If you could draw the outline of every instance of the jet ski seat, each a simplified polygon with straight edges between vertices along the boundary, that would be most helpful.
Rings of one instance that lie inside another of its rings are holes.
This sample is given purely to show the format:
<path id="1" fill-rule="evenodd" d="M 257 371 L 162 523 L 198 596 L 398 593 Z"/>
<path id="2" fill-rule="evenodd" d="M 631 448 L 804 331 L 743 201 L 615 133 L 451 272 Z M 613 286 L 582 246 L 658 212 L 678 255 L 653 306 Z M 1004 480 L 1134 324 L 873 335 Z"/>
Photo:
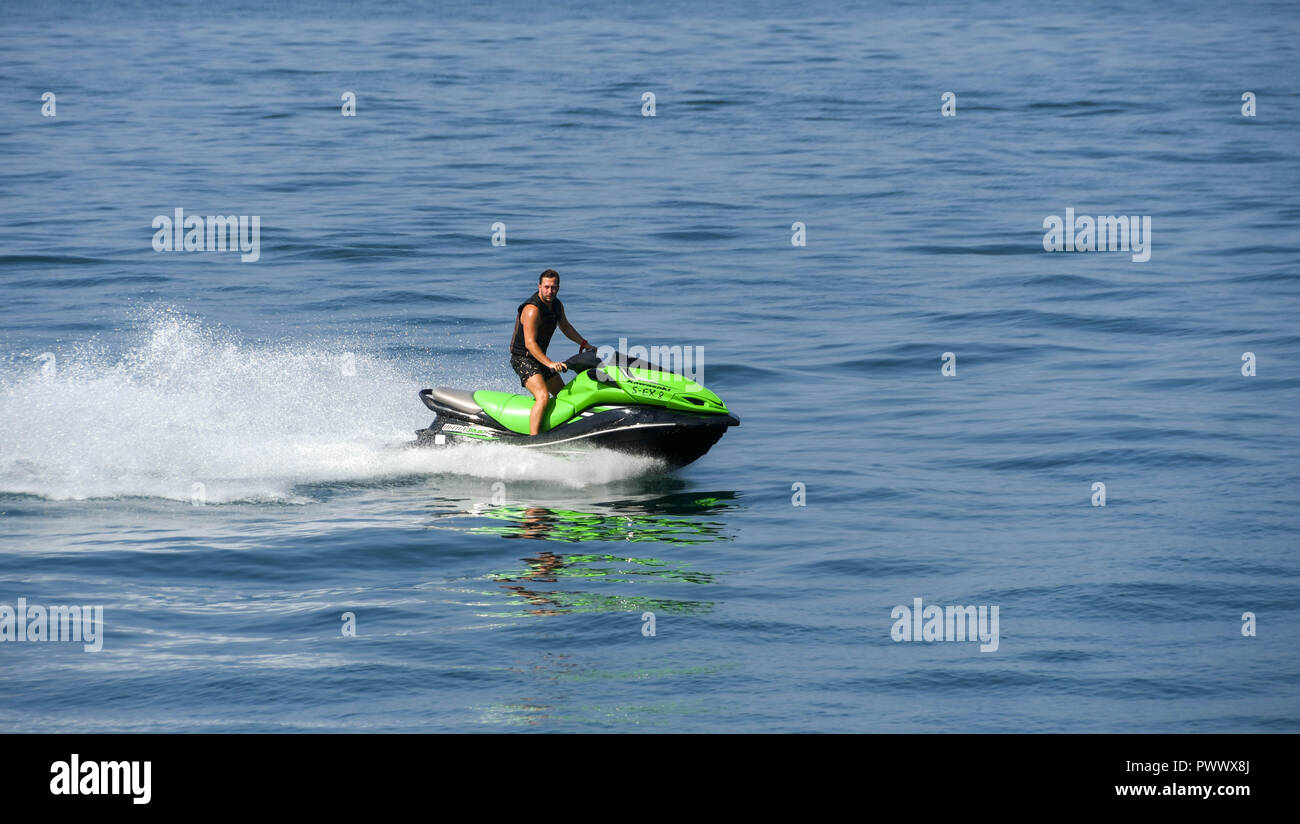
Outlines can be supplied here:
<path id="1" fill-rule="evenodd" d="M 446 406 L 469 415 L 475 415 L 482 412 L 482 407 L 475 402 L 472 392 L 444 387 L 439 387 L 429 391 L 430 397 L 434 400 Z"/>

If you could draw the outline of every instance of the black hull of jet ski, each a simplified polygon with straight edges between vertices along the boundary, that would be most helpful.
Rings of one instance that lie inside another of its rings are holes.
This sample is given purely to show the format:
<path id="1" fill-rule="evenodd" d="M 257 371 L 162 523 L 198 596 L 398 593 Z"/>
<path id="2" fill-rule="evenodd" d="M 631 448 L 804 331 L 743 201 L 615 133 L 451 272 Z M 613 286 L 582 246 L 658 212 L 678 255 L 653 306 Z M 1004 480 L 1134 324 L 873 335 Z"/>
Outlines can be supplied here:
<path id="1" fill-rule="evenodd" d="M 585 413 L 547 432 L 534 436 L 522 435 L 507 429 L 482 412 L 472 415 L 441 405 L 427 394 L 420 394 L 427 407 L 437 413 L 437 419 L 428 428 L 417 431 L 417 446 L 445 446 L 469 443 L 495 442 L 552 452 L 577 452 L 594 449 L 607 449 L 627 454 L 657 458 L 675 468 L 689 464 L 706 454 L 731 426 L 739 426 L 739 420 L 731 414 L 698 414 L 648 406 L 627 406 Z"/>
<path id="2" fill-rule="evenodd" d="M 472 392 L 444 387 L 419 391 L 422 402 L 437 415 L 433 424 L 417 433 L 416 445 L 439 446 L 489 442 L 504 443 L 551 452 L 575 452 L 599 448 L 656 458 L 675 468 L 689 464 L 705 454 L 738 420 L 715 394 L 694 381 L 622 353 L 607 363 L 590 349 L 564 361 L 574 378 L 557 392 L 547 411 L 549 428 L 535 437 L 520 433 L 528 429 L 532 398 L 495 391 Z"/>

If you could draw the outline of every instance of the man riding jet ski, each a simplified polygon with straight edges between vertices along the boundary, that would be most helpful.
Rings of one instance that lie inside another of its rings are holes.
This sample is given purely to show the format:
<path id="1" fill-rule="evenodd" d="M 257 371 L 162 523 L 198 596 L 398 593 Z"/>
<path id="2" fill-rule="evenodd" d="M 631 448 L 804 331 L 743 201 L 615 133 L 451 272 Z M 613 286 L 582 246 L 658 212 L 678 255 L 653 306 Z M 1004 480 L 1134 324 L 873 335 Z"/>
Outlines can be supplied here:
<path id="1" fill-rule="evenodd" d="M 654 364 L 619 352 L 604 362 L 594 351 L 584 351 L 564 361 L 565 368 L 577 373 L 543 408 L 540 433 L 529 438 L 529 420 L 534 398 L 491 390 L 468 391 L 443 387 L 420 390 L 420 400 L 438 415 L 428 429 L 416 431 L 419 446 L 477 442 L 497 442 L 564 452 L 596 447 L 656 457 L 675 467 L 683 467 L 707 452 L 730 427 L 741 424 L 717 395 L 678 373 L 665 372 Z"/>
<path id="2" fill-rule="evenodd" d="M 499 441 L 559 451 L 598 447 L 657 457 L 676 467 L 688 464 L 703 455 L 732 426 L 740 425 L 717 396 L 689 378 L 661 370 L 657 365 L 619 353 L 606 364 L 568 322 L 558 296 L 559 274 L 548 268 L 538 278 L 538 291 L 518 306 L 511 344 L 511 365 L 533 398 L 496 391 L 471 392 L 443 387 L 421 390 L 420 397 L 438 416 L 429 428 L 417 431 L 419 445 L 440 445 L 473 441 Z M 563 362 L 550 360 L 545 351 L 556 328 L 579 345 L 579 354 Z M 566 387 L 559 373 L 570 370 L 579 373 Z"/>
<path id="3" fill-rule="evenodd" d="M 438 415 L 428 428 L 417 431 L 417 445 L 448 445 L 475 442 L 499 442 L 563 453 L 598 447 L 659 458 L 674 467 L 685 466 L 706 453 L 737 420 L 715 394 L 687 377 L 661 370 L 657 365 L 619 352 L 604 362 L 595 351 L 585 350 L 562 363 L 577 376 L 554 395 L 543 408 L 539 434 L 530 437 L 530 418 L 535 404 L 532 397 L 491 390 L 468 391 L 443 387 L 421 390 L 419 394 L 426 406 Z"/>
<path id="4" fill-rule="evenodd" d="M 559 275 L 554 269 L 547 269 L 538 276 L 538 292 L 525 300 L 518 308 L 510 347 L 512 367 L 520 378 L 521 385 L 534 396 L 534 404 L 530 415 L 529 428 L 531 436 L 540 433 L 543 413 L 550 396 L 556 394 L 564 385 L 559 373 L 567 368 L 564 363 L 550 360 L 546 352 L 557 325 L 564 334 L 579 345 L 579 353 L 590 347 L 565 317 L 564 306 L 558 298 Z"/>

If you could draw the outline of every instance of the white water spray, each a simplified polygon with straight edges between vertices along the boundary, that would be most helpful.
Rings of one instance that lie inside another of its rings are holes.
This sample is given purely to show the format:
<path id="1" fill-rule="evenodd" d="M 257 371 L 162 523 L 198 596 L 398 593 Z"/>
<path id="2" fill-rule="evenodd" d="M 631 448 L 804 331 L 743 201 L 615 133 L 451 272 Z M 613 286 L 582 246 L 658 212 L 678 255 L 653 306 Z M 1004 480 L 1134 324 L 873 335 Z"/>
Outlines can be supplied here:
<path id="1" fill-rule="evenodd" d="M 206 503 L 306 500 L 299 486 L 336 482 L 380 482 L 386 478 L 447 474 L 551 482 L 577 487 L 619 480 L 653 470 L 653 461 L 601 452 L 576 460 L 510 447 L 437 450 L 404 448 L 433 416 L 418 402 L 417 390 L 431 385 L 481 385 L 483 377 L 441 373 L 431 364 L 405 364 L 331 343 L 248 344 L 231 334 L 169 311 L 152 313 L 123 352 L 109 353 L 87 345 L 56 354 L 54 369 L 46 360 L 14 357 L 0 368 L 0 492 L 32 494 L 54 500 L 145 496 L 190 501 L 194 484 L 202 484 Z"/>

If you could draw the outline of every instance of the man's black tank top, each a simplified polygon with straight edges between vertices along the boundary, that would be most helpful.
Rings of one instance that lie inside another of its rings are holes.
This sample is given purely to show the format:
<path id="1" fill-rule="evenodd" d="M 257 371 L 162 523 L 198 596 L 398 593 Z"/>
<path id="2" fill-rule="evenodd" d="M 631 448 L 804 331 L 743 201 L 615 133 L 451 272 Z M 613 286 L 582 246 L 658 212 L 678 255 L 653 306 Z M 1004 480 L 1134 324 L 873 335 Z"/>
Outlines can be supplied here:
<path id="1" fill-rule="evenodd" d="M 516 322 L 510 348 L 512 355 L 529 355 L 521 322 L 521 313 L 525 306 L 531 304 L 537 307 L 539 311 L 538 327 L 535 339 L 539 348 L 545 353 L 555 329 L 564 312 L 562 303 L 558 298 L 554 298 L 549 306 L 536 293 L 518 306 L 517 311 Z"/>

